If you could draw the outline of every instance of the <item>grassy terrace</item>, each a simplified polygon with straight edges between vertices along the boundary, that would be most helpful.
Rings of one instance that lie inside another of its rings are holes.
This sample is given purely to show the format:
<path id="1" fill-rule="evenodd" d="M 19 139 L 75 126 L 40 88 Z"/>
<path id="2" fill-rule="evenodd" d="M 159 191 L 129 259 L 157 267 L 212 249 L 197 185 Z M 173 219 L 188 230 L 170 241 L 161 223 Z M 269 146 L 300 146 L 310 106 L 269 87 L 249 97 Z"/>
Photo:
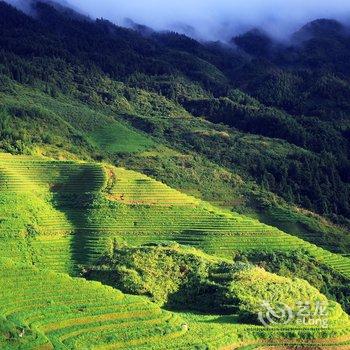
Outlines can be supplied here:
<path id="1" fill-rule="evenodd" d="M 74 279 L 66 275 L 33 268 L 26 265 L 17 265 L 8 261 L 1 260 L 0 269 L 0 282 L 7 287 L 1 289 L 0 314 L 8 323 L 17 324 L 17 333 L 11 335 L 6 344 L 13 344 L 8 348 L 35 349 L 97 349 L 101 347 L 106 348 L 129 348 L 129 344 L 137 343 L 141 345 L 147 343 L 153 344 L 151 339 L 160 336 L 171 339 L 182 335 L 181 321 L 179 317 L 162 310 L 154 304 L 150 303 L 146 298 L 126 296 L 110 287 L 106 287 L 96 282 L 88 282 L 82 279 Z M 35 337 L 32 330 L 36 332 Z"/>
<path id="2" fill-rule="evenodd" d="M 329 19 L 314 20 L 300 29 L 288 45 L 280 45 L 262 31 L 251 31 L 232 38 L 232 42 L 239 50 L 213 43 L 200 42 L 172 32 L 142 33 L 144 28 L 122 28 L 102 19 L 92 20 L 70 9 L 60 0 L 0 0 L 0 350 L 346 350 L 350 350 L 350 157 L 350 34 L 342 23 Z M 22 3 L 35 16 L 21 13 Z M 270 326 L 263 326 L 261 315 Z"/>
<path id="3" fill-rule="evenodd" d="M 226 212 L 174 190 L 165 185 L 139 173 L 103 165 L 80 162 L 62 162 L 41 158 L 0 154 L 0 250 L 2 259 L 0 266 L 0 284 L 7 287 L 0 290 L 0 324 L 2 329 L 8 329 L 0 343 L 0 349 L 136 349 L 199 349 L 206 344 L 214 348 L 224 348 L 229 344 L 234 348 L 247 341 L 256 342 L 261 338 L 274 339 L 304 336 L 310 338 L 340 337 L 349 332 L 346 320 L 326 334 L 318 334 L 316 329 L 278 328 L 273 330 L 255 326 L 241 325 L 224 316 L 197 315 L 186 313 L 172 314 L 162 310 L 142 297 L 132 297 L 100 284 L 70 277 L 61 273 L 78 274 L 78 265 L 88 264 L 105 252 L 120 244 L 140 245 L 145 243 L 174 241 L 201 248 L 210 253 L 230 258 L 235 251 L 260 249 L 283 250 L 306 248 L 319 260 L 345 274 L 350 275 L 348 258 L 333 254 L 250 218 Z M 185 322 L 189 327 L 188 331 L 182 326 Z"/>
<path id="4" fill-rule="evenodd" d="M 263 327 L 238 324 L 233 316 L 217 316 L 186 313 L 172 313 L 164 311 L 144 297 L 129 296 L 96 282 L 90 282 L 45 270 L 41 270 L 22 264 L 16 264 L 8 260 L 0 259 L 0 283 L 7 286 L 0 291 L 0 325 L 13 328 L 4 337 L 0 336 L 0 349 L 43 349 L 47 350 L 86 349 L 186 349 L 198 349 L 198 347 L 225 348 L 228 344 L 232 344 L 232 349 L 238 347 L 243 342 L 256 342 L 260 337 L 270 339 L 290 338 L 299 334 L 313 339 L 320 331 L 314 328 L 282 327 L 267 330 Z M 341 327 L 333 327 L 322 335 L 337 337 L 339 343 L 344 337 L 347 328 L 345 318 Z"/>
<path id="5" fill-rule="evenodd" d="M 0 247 L 3 257 L 14 258 L 23 262 L 32 262 L 41 266 L 51 267 L 57 271 L 72 272 L 74 268 L 73 258 L 76 254 L 71 243 L 71 235 L 75 229 L 74 223 L 72 223 L 66 212 L 61 210 L 55 199 L 59 193 L 68 193 L 74 196 L 97 191 L 105 184 L 105 174 L 100 166 L 86 163 L 60 162 L 22 156 L 13 157 L 5 154 L 0 154 Z M 49 220 L 52 226 L 46 225 Z"/>
<path id="6" fill-rule="evenodd" d="M 230 258 L 235 251 L 260 250 L 295 250 L 303 248 L 311 252 L 314 257 L 346 276 L 350 276 L 350 265 L 349 258 L 334 254 L 251 218 L 221 210 L 197 199 L 186 195 L 146 176 L 133 171 L 96 164 L 73 162 L 61 162 L 38 158 L 0 154 L 0 247 L 4 256 L 62 272 L 75 273 L 76 265 L 89 263 L 117 244 L 141 245 L 147 243 L 174 241 L 203 249 L 209 253 Z"/>

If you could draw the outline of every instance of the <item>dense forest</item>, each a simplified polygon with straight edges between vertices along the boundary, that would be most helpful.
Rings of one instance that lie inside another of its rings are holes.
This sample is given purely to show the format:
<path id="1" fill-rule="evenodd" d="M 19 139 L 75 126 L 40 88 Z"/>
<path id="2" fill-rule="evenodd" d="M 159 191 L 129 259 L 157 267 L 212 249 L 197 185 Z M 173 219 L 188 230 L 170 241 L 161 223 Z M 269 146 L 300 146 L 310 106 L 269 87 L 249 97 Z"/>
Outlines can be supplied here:
<path id="1" fill-rule="evenodd" d="M 304 26 L 286 43 L 276 42 L 262 31 L 254 30 L 233 38 L 227 45 L 219 42 L 202 43 L 180 34 L 171 32 L 157 33 L 136 25 L 134 30 L 120 27 L 102 19 L 93 20 L 63 8 L 55 8 L 38 0 L 35 4 L 34 16 L 30 17 L 0 1 L 0 88 L 2 92 L 10 91 L 12 82 L 35 88 L 52 97 L 62 94 L 73 97 L 87 105 L 108 108 L 116 112 L 115 116 L 181 150 L 193 150 L 210 161 L 238 172 L 240 176 L 255 182 L 264 189 L 278 195 L 288 202 L 323 215 L 338 223 L 346 224 L 350 217 L 350 37 L 345 26 L 333 20 L 318 20 Z M 133 94 L 138 88 L 172 102 L 178 110 L 176 117 L 190 115 L 206 120 L 240 133 L 256 135 L 265 140 L 277 140 L 285 152 L 274 150 L 257 153 L 256 149 L 265 147 L 260 141 L 251 149 L 242 149 L 238 140 L 221 136 L 209 137 L 197 134 L 190 134 L 163 123 L 156 124 L 123 107 L 134 98 Z M 2 104 L 0 112 L 1 149 L 14 153 L 29 149 L 32 142 L 50 142 L 50 140 L 35 140 L 20 130 L 13 130 L 12 118 L 35 118 L 35 111 L 25 111 L 12 109 Z M 123 159 L 123 154 L 113 154 L 114 160 Z M 85 142 L 77 134 L 74 143 Z"/>

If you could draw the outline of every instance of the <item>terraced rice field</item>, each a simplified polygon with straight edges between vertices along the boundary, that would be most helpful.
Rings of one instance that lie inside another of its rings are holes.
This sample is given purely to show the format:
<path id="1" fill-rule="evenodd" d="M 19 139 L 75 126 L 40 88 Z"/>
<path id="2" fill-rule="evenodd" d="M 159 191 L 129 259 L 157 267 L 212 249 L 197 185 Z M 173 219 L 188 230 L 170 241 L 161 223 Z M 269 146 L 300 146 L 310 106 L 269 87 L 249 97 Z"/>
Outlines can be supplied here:
<path id="1" fill-rule="evenodd" d="M 71 243 L 71 235 L 76 229 L 65 211 L 61 210 L 56 202 L 56 198 L 60 193 L 64 193 L 72 198 L 97 191 L 105 185 L 105 173 L 100 166 L 86 163 L 68 162 L 59 162 L 29 157 L 0 154 L 0 247 L 3 257 L 13 258 L 20 261 L 32 263 L 41 266 L 47 266 L 59 271 L 71 272 L 75 265 L 74 256 L 74 248 Z M 48 220 L 51 222 L 52 228 L 46 224 Z"/>
<path id="2" fill-rule="evenodd" d="M 0 284 L 6 287 L 0 289 L 0 315 L 6 322 L 16 324 L 17 337 L 8 339 L 9 349 L 44 349 L 48 350 L 87 349 L 137 349 L 141 350 L 164 349 L 198 349 L 198 346 L 210 346 L 214 348 L 223 348 L 228 344 L 236 344 L 263 334 L 276 339 L 286 337 L 293 332 L 301 332 L 308 337 L 313 337 L 314 328 L 304 329 L 296 327 L 281 327 L 268 330 L 260 326 L 239 325 L 229 320 L 217 322 L 223 317 L 199 315 L 187 317 L 187 314 L 175 314 L 163 310 L 143 297 L 130 296 L 96 282 L 90 282 L 45 270 L 40 270 L 27 265 L 17 264 L 5 259 L 0 259 Z M 343 328 L 338 328 L 330 331 L 341 336 L 347 329 L 343 323 Z"/>
<path id="3" fill-rule="evenodd" d="M 18 348 L 43 350 L 54 349 L 198 349 L 205 343 L 215 348 L 237 343 L 243 333 L 247 339 L 261 336 L 264 328 L 221 322 L 209 317 L 206 322 L 204 315 L 187 319 L 185 314 L 176 315 L 163 311 L 143 298 L 127 296 L 118 291 L 100 284 L 70 277 L 60 272 L 78 276 L 80 265 L 89 264 L 118 244 L 127 243 L 133 245 L 173 241 L 197 247 L 214 254 L 229 257 L 237 250 L 276 250 L 307 249 L 319 260 L 350 277 L 349 259 L 326 251 L 257 221 L 236 214 L 225 212 L 192 197 L 187 196 L 148 177 L 135 172 L 96 164 L 73 162 L 62 162 L 39 158 L 0 154 L 0 285 L 7 287 L 0 289 L 0 322 L 15 324 L 18 337 L 13 339 Z M 281 338 L 290 336 L 291 330 L 286 328 L 268 332 L 265 337 Z M 190 324 L 190 329 L 183 327 L 183 322 Z M 338 333 L 346 331 L 345 323 Z M 311 330 L 305 336 L 313 336 Z M 303 331 L 294 328 L 292 332 Z"/>
<path id="4" fill-rule="evenodd" d="M 200 200 L 194 198 L 186 195 L 181 192 L 175 190 L 162 183 L 136 172 L 119 168 L 115 168 L 109 170 L 109 183 L 108 190 L 111 199 L 119 201 L 126 204 L 141 204 L 163 206 L 195 206 L 199 204 Z"/>
<path id="5" fill-rule="evenodd" d="M 40 267 L 46 267 L 59 272 L 76 273 L 76 266 L 90 263 L 117 244 L 124 243 L 140 245 L 147 243 L 176 241 L 181 244 L 191 245 L 220 256 L 231 257 L 235 250 L 288 250 L 307 249 L 319 260 L 346 276 L 350 276 L 350 259 L 324 250 L 293 236 L 249 218 L 236 214 L 222 211 L 193 197 L 188 196 L 146 176 L 133 171 L 96 164 L 73 162 L 61 162 L 31 157 L 0 154 L 0 250 L 3 246 L 4 256 L 32 263 Z"/>
<path id="6" fill-rule="evenodd" d="M 88 282 L 82 279 L 75 279 L 65 275 L 33 268 L 26 265 L 17 265 L 8 261 L 0 260 L 0 283 L 7 287 L 0 289 L 0 315 L 8 321 L 18 324 L 24 340 L 31 330 L 35 329 L 38 335 L 36 344 L 28 344 L 28 349 L 46 345 L 45 349 L 87 349 L 128 348 L 133 344 L 152 344 L 152 339 L 160 336 L 164 339 L 180 337 L 184 332 L 181 326 L 181 321 L 179 317 L 162 310 L 144 298 L 140 297 L 127 296 L 118 291 L 95 282 Z"/>
<path id="7" fill-rule="evenodd" d="M 318 332 L 319 329 L 284 326 L 279 326 L 266 328 L 259 326 L 252 326 L 237 323 L 234 316 L 219 316 L 195 314 L 190 315 L 184 314 L 180 314 L 186 322 L 191 325 L 190 330 L 186 335 L 176 341 L 176 345 L 169 344 L 165 347 L 159 349 L 180 349 L 185 350 L 201 348 L 197 339 L 201 339 L 209 349 L 232 350 L 245 350 L 260 349 L 278 344 L 285 347 L 280 350 L 285 350 L 292 344 L 299 346 L 295 349 L 316 350 L 318 345 L 326 345 L 327 349 L 342 350 L 341 346 L 350 341 L 349 324 L 343 323 L 343 326 L 332 330 L 331 334 L 334 330 L 334 335 L 327 336 L 316 338 L 314 332 Z M 302 340 L 289 339 L 295 337 Z M 197 343 L 193 340 L 196 339 Z"/>

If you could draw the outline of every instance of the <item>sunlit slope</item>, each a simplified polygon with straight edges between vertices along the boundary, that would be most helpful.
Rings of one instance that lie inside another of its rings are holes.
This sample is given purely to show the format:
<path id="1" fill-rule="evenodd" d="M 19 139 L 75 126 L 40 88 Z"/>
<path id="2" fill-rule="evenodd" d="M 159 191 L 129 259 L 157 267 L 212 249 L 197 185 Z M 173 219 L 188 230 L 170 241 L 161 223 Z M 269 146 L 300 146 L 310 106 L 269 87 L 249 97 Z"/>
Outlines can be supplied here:
<path id="1" fill-rule="evenodd" d="M 69 213 L 61 208 L 56 202 L 59 193 L 68 193 L 72 198 L 96 191 L 103 186 L 106 177 L 100 166 L 86 163 L 60 162 L 31 157 L 0 154 L 0 247 L 2 257 L 13 258 L 20 261 L 33 263 L 40 266 L 47 266 L 59 271 L 71 272 L 75 265 L 74 259 L 77 255 L 71 243 L 71 236 L 75 228 L 69 217 Z"/>
<path id="2" fill-rule="evenodd" d="M 118 168 L 107 168 L 108 182 L 105 190 L 107 199 L 96 200 L 95 207 L 89 208 L 89 216 L 90 223 L 96 230 L 98 225 L 103 237 L 112 245 L 112 236 L 116 238 L 116 243 L 139 244 L 174 241 L 183 244 L 198 247 L 210 253 L 225 257 L 232 257 L 234 251 L 265 250 L 277 250 L 275 251 L 306 249 L 318 260 L 346 275 L 350 276 L 350 263 L 349 259 L 327 251 L 293 236 L 287 234 L 273 227 L 265 225 L 256 220 L 240 215 L 223 211 L 211 205 L 184 194 L 146 176 L 139 173 Z"/>
<path id="3" fill-rule="evenodd" d="M 314 327 L 280 326 L 271 329 L 260 326 L 238 324 L 234 316 L 195 315 L 183 313 L 175 314 L 163 310 L 143 297 L 125 295 L 119 291 L 96 282 L 88 282 L 84 279 L 72 278 L 67 275 L 38 269 L 22 264 L 17 264 L 5 259 L 0 259 L 0 282 L 2 286 L 0 293 L 0 348 L 5 350 L 26 350 L 109 349 L 137 349 L 141 350 L 182 349 L 224 349 L 230 343 L 230 349 L 236 349 L 240 344 L 256 342 L 261 338 L 267 339 L 263 344 L 274 343 L 274 339 L 284 339 L 293 338 L 297 335 L 310 339 L 318 338 L 327 343 L 329 337 L 335 337 L 333 345 L 349 338 L 345 335 L 348 328 L 346 319 L 339 325 L 339 321 L 323 332 Z"/>
<path id="4" fill-rule="evenodd" d="M 182 329 L 180 318 L 162 310 L 145 298 L 139 297 L 127 296 L 112 288 L 104 286 L 96 282 L 88 282 L 82 279 L 75 279 L 63 274 L 59 274 L 43 270 L 43 271 L 24 265 L 0 260 L 0 282 L 2 286 L 0 293 L 0 314 L 6 323 L 17 325 L 12 337 L 6 340 L 6 335 L 0 333 L 0 349 L 96 349 L 119 348 L 128 349 L 133 345 L 156 344 L 158 339 L 169 340 L 179 337 L 186 332 Z M 5 329 L 0 327 L 1 332 Z"/>
<path id="5" fill-rule="evenodd" d="M 59 271 L 73 273 L 76 266 L 90 263 L 102 254 L 119 244 L 139 245 L 149 243 L 175 241 L 179 243 L 194 246 L 216 255 L 230 258 L 237 250 L 294 250 L 303 248 L 309 251 L 320 261 L 348 276 L 350 275 L 350 266 L 349 259 L 326 251 L 277 229 L 241 215 L 223 211 L 193 197 L 188 196 L 146 176 L 136 172 L 95 163 L 73 162 L 63 162 L 31 157 L 2 155 L 0 157 L 0 186 L 1 190 L 0 215 L 0 248 L 4 256 L 30 262 Z"/>
<path id="6" fill-rule="evenodd" d="M 73 274 L 77 273 L 79 265 L 88 264 L 118 244 L 137 245 L 147 243 L 176 241 L 180 243 L 196 246 L 214 254 L 229 257 L 237 250 L 265 249 L 278 250 L 307 249 L 316 257 L 341 272 L 347 273 L 349 267 L 348 259 L 325 251 L 275 229 L 243 216 L 222 211 L 195 198 L 190 197 L 148 177 L 139 173 L 105 165 L 80 162 L 62 162 L 41 158 L 0 154 L 0 249 L 2 257 L 12 258 L 16 263 L 2 261 L 0 265 L 0 285 L 7 287 L 0 289 L 0 328 L 5 331 L 0 337 L 0 349 L 16 349 L 15 344 L 20 349 L 182 349 L 195 349 L 207 343 L 215 349 L 230 344 L 240 344 L 241 333 L 253 338 L 288 338 L 296 332 L 314 332 L 301 329 L 277 329 L 272 332 L 256 326 L 239 325 L 218 316 L 205 318 L 182 314 L 178 317 L 162 311 L 142 298 L 126 296 L 119 292 L 98 284 L 47 271 L 41 271 L 32 266 Z M 189 325 L 189 331 L 183 326 L 183 322 Z M 339 326 L 339 336 L 345 332 Z M 12 343 L 8 346 L 8 333 Z"/>

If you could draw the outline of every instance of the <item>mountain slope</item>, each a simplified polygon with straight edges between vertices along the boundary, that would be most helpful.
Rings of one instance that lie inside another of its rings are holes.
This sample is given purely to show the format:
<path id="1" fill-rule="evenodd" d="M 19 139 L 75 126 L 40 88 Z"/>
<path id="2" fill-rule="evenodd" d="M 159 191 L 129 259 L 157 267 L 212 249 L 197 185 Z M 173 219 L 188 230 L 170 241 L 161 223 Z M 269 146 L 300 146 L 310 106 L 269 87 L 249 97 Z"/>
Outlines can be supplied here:
<path id="1" fill-rule="evenodd" d="M 349 147 L 347 109 L 347 72 L 343 71 L 343 76 L 337 76 L 340 65 L 338 58 L 347 52 L 346 46 L 334 53 L 338 69 L 322 64 L 322 67 L 304 66 L 294 58 L 286 64 L 286 56 L 298 48 L 279 47 L 276 55 L 264 61 L 259 56 L 250 58 L 220 44 L 204 44 L 173 33 L 155 34 L 146 38 L 135 32 L 115 26 L 105 21 L 87 21 L 80 17 L 67 17 L 58 10 L 38 1 L 36 18 L 30 18 L 2 2 L 1 74 L 2 90 L 5 95 L 4 106 L 13 104 L 6 95 L 14 94 L 17 102 L 32 100 L 57 114 L 63 113 L 75 131 L 58 121 L 52 124 L 52 132 L 46 132 L 47 125 L 40 130 L 33 130 L 33 125 L 20 123 L 21 131 L 6 136 L 1 148 L 13 152 L 28 152 L 38 143 L 54 144 L 86 158 L 92 155 L 96 158 L 107 157 L 116 164 L 123 161 L 120 153 L 151 148 L 153 143 L 110 119 L 125 120 L 164 143 L 186 154 L 191 151 L 217 166 L 222 166 L 262 189 L 259 193 L 271 192 L 281 197 L 290 205 L 326 216 L 327 220 L 345 226 L 345 231 L 331 225 L 322 228 L 322 237 L 329 231 L 336 233 L 320 240 L 314 220 L 311 231 L 303 235 L 303 239 L 310 235 L 310 241 L 338 252 L 348 253 L 349 242 L 346 231 L 349 196 L 349 164 L 348 153 Z M 211 124 L 210 131 L 200 123 L 195 135 L 188 128 L 189 121 L 196 123 L 186 109 L 196 115 L 200 115 L 216 123 L 224 121 L 232 128 Z M 296 55 L 313 55 L 305 48 L 313 43 L 313 38 L 304 43 Z M 39 90 L 42 96 L 23 97 L 24 88 Z M 20 116 L 22 112 L 9 109 L 4 115 L 5 121 Z M 39 114 L 41 119 L 54 121 L 57 116 Z M 307 218 L 303 215 L 296 230 L 303 232 L 302 227 Z M 343 36 L 331 37 L 343 45 L 347 38 Z M 169 116 L 182 118 L 163 125 Z M 64 100 L 57 107 L 48 98 Z M 113 129 L 124 141 L 114 141 Z M 242 190 L 240 194 L 249 202 L 251 196 Z M 95 125 L 96 117 L 102 121 L 101 130 Z M 79 108 L 87 118 L 76 117 Z M 309 107 L 300 106 L 300 98 L 308 103 Z M 27 121 L 33 118 L 33 114 L 25 112 Z M 179 126 L 182 122 L 184 131 L 178 134 Z M 59 137 L 64 129 L 68 137 Z M 226 132 L 235 136 L 226 140 Z M 328 111 L 329 118 L 325 118 L 323 109 Z M 243 144 L 240 140 L 244 134 L 247 139 Z M 317 41 L 315 45 L 322 47 L 323 43 Z M 323 96 L 321 101 L 314 99 L 318 96 Z M 103 128 L 111 122 L 113 127 Z M 3 125 L 8 132 L 8 122 Z M 75 120 L 70 119 L 73 111 Z M 33 138 L 34 133 L 42 136 Z M 295 101 L 294 96 L 302 96 Z M 249 209 L 257 210 L 248 204 Z"/>
<path id="2" fill-rule="evenodd" d="M 31 259 L 40 265 L 61 268 L 59 261 L 64 268 L 64 256 L 48 254 L 57 244 L 58 254 L 66 250 L 59 245 L 66 244 L 66 249 L 71 252 L 71 259 L 76 259 L 76 263 L 84 264 L 97 257 L 115 245 L 123 243 L 137 245 L 154 242 L 166 242 L 173 241 L 198 247 L 217 255 L 232 257 L 235 251 L 258 250 L 293 250 L 304 249 L 310 252 L 316 259 L 349 277 L 349 263 L 347 258 L 329 252 L 276 229 L 244 216 L 224 211 L 199 200 L 176 191 L 144 175 L 134 172 L 105 165 L 84 163 L 51 161 L 40 158 L 20 156 L 0 155 L 3 179 L 1 195 L 4 199 L 11 195 L 10 203 L 21 203 L 23 207 L 22 213 L 29 209 L 33 212 L 22 219 L 23 224 L 17 228 L 10 224 L 14 219 L 19 223 L 17 205 L 11 206 L 4 202 L 7 213 L 1 223 L 3 244 L 7 246 L 7 240 L 18 240 L 18 252 L 27 253 L 19 247 L 24 244 L 30 244 L 32 253 Z M 38 200 L 36 204 L 32 196 L 34 187 L 38 185 Z M 30 198 L 32 204 L 27 204 L 22 198 Z M 43 204 L 47 207 L 46 211 L 42 210 Z M 23 255 L 19 254 L 18 258 L 25 259 Z M 12 177 L 6 169 L 12 170 Z"/>
<path id="3" fill-rule="evenodd" d="M 3 349 L 118 349 L 176 349 L 180 347 L 197 350 L 198 346 L 220 348 L 230 345 L 235 347 L 246 342 L 258 342 L 259 335 L 266 333 L 266 337 L 290 338 L 291 329 L 311 337 L 317 336 L 317 330 L 297 327 L 278 327 L 270 334 L 260 326 L 241 326 L 232 322 L 220 324 L 220 317 L 179 315 L 164 311 L 145 298 L 126 295 L 116 290 L 96 282 L 88 282 L 82 279 L 75 279 L 68 276 L 34 268 L 2 259 L 0 266 L 0 281 L 7 286 L 1 290 L 0 315 L 0 344 Z M 328 336 L 334 336 L 333 343 L 341 343 L 347 337 L 342 335 L 346 330 L 346 318 L 340 327 L 336 325 L 327 331 Z"/>
<path id="4" fill-rule="evenodd" d="M 126 296 L 119 292 L 95 282 L 90 282 L 80 279 L 73 279 L 66 275 L 62 275 L 46 271 L 41 271 L 25 265 L 17 265 L 10 262 L 1 261 L 0 270 L 1 283 L 6 283 L 6 288 L 1 290 L 1 298 L 0 313 L 7 321 L 17 324 L 17 333 L 7 336 L 2 333 L 4 328 L 0 328 L 0 342 L 2 348 L 17 349 L 75 349 L 121 348 L 127 348 L 133 345 L 143 345 L 148 343 L 149 347 L 159 338 L 170 340 L 181 336 L 184 332 L 181 327 L 181 319 L 161 310 L 145 299 L 136 297 Z M 35 341 L 31 340 L 33 329 L 37 334 Z"/>
<path id="5" fill-rule="evenodd" d="M 349 298 L 346 288 L 350 280 L 349 133 L 349 36 L 337 22 L 319 21 L 302 28 L 290 45 L 277 44 L 255 30 L 235 40 L 240 49 L 217 43 L 200 43 L 176 33 L 142 33 L 116 26 L 105 20 L 95 21 L 45 1 L 33 1 L 35 16 L 31 17 L 0 1 L 0 215 L 0 347 L 6 349 L 214 349 L 252 348 L 297 345 L 303 348 L 346 348 L 349 344 Z M 329 328 L 290 324 L 265 327 L 256 324 L 262 301 L 267 298 L 286 304 L 299 298 L 308 298 L 313 302 L 330 300 Z M 205 300 L 223 302 L 203 314 L 197 314 Z M 159 294 L 167 308 L 188 306 L 189 311 L 164 310 L 149 300 L 159 301 Z M 114 288 L 85 280 L 83 276 L 102 281 Z M 263 44 L 251 51 L 257 39 Z M 119 290 L 140 295 L 125 295 Z"/>
<path id="6" fill-rule="evenodd" d="M 176 104 L 158 95 L 141 90 L 129 88 L 122 84 L 114 84 L 119 103 L 107 108 L 101 106 L 87 105 L 75 98 L 59 94 L 53 97 L 42 91 L 17 84 L 9 83 L 0 96 L 4 106 L 2 114 L 2 148 L 8 151 L 19 153 L 43 154 L 54 158 L 85 159 L 105 159 L 146 173 L 172 186 L 233 210 L 255 215 L 273 225 L 277 225 L 282 211 L 287 224 L 282 224 L 280 228 L 327 249 L 337 252 L 347 252 L 350 242 L 346 231 L 322 220 L 316 216 L 291 207 L 286 203 L 259 187 L 242 172 L 245 162 L 252 164 L 248 158 L 253 156 L 254 162 L 261 162 L 261 158 L 279 159 L 279 163 L 288 157 L 300 157 L 307 153 L 301 149 L 279 141 L 242 134 L 229 128 L 194 119 Z M 131 124 L 143 130 L 137 132 L 128 123 L 130 114 L 122 118 L 127 111 L 133 115 Z M 219 161 L 221 166 L 214 164 Z"/>

